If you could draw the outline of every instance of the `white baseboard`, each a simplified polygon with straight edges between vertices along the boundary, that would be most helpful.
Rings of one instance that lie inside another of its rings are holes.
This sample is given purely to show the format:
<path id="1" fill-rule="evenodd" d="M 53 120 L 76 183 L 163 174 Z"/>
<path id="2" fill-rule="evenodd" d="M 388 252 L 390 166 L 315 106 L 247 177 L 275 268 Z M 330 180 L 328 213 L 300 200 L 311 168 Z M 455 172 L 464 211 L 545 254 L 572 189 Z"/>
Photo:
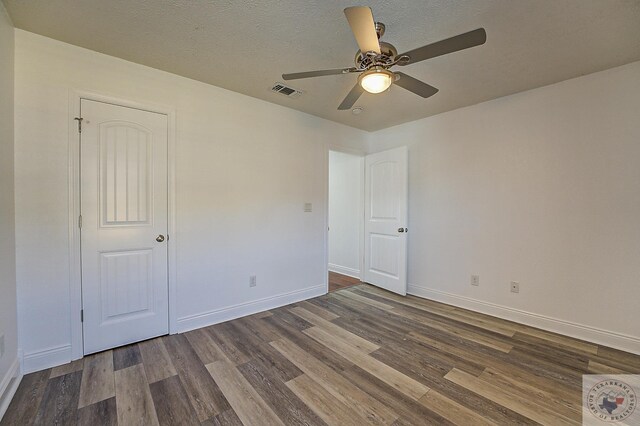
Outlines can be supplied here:
<path id="1" fill-rule="evenodd" d="M 183 332 L 203 327 L 286 305 L 322 295 L 326 293 L 326 284 L 316 286 L 265 298 L 212 311 L 184 317 L 177 320 L 178 332 Z M 61 345 L 42 350 L 24 354 L 22 361 L 22 371 L 26 374 L 57 366 L 71 362 L 72 358 L 71 345 Z"/>
<path id="2" fill-rule="evenodd" d="M 211 311 L 184 317 L 177 320 L 178 332 L 183 332 L 212 325 L 286 305 L 322 295 L 326 293 L 326 284 L 316 286 L 277 295 L 257 300 L 239 304 Z"/>
<path id="3" fill-rule="evenodd" d="M 0 420 L 2 419 L 22 379 L 22 375 L 20 371 L 18 358 L 16 358 L 7 372 L 0 382 Z"/>
<path id="4" fill-rule="evenodd" d="M 633 353 L 640 354 L 640 338 L 550 317 L 483 301 L 412 284 L 408 284 L 408 290 L 409 294 L 444 303 L 505 319 L 556 333 Z"/>
<path id="5" fill-rule="evenodd" d="M 328 265 L 328 269 L 329 271 L 352 277 L 355 278 L 360 279 L 360 270 L 329 263 Z"/>
<path id="6" fill-rule="evenodd" d="M 34 352 L 24 354 L 22 369 L 25 374 L 53 367 L 71 362 L 72 358 L 71 344 L 57 346 Z"/>

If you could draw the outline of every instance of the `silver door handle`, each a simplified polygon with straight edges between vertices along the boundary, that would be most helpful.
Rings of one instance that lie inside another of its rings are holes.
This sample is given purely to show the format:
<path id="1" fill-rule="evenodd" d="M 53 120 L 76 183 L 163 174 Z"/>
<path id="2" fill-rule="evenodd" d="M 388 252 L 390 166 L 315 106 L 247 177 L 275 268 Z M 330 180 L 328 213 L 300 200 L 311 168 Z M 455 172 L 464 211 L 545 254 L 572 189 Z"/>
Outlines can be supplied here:
<path id="1" fill-rule="evenodd" d="M 157 242 L 163 242 L 165 239 L 164 235 L 161 235 L 161 234 L 157 236 L 156 239 Z"/>
<path id="2" fill-rule="evenodd" d="M 406 228 L 398 228 L 398 232 L 401 233 L 408 232 L 408 229 Z"/>

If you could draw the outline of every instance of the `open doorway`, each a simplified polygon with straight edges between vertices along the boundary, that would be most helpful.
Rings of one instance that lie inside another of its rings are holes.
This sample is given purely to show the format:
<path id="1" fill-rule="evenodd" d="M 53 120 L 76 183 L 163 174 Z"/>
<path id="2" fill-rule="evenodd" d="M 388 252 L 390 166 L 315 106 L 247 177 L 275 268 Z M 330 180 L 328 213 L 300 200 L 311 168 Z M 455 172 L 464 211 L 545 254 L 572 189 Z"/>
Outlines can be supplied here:
<path id="1" fill-rule="evenodd" d="M 329 150 L 328 216 L 328 271 L 329 292 L 360 284 L 363 269 L 364 215 L 364 156 L 340 151 Z"/>

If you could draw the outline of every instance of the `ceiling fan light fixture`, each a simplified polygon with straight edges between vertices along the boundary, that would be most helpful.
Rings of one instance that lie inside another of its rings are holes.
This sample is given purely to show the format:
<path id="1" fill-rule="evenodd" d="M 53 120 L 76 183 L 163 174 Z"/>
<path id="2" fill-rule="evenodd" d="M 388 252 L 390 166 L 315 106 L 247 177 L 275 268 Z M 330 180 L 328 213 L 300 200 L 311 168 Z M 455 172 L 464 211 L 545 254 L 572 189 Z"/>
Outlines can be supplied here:
<path id="1" fill-rule="evenodd" d="M 388 89 L 391 85 L 394 79 L 394 74 L 391 72 L 381 67 L 376 67 L 362 73 L 359 77 L 358 81 L 361 87 L 367 92 L 375 94 L 380 93 Z"/>

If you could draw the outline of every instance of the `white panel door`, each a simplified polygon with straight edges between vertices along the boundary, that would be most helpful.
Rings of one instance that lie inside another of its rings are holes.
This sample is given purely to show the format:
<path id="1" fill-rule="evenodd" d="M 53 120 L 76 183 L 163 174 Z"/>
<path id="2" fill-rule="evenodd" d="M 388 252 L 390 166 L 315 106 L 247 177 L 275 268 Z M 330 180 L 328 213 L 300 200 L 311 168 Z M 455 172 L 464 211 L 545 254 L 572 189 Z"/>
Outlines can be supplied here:
<path id="1" fill-rule="evenodd" d="M 407 281 L 407 221 L 408 199 L 408 156 L 406 147 L 402 147 L 366 156 L 365 183 L 365 267 L 364 280 L 369 283 L 402 295 L 406 295 Z"/>
<path id="2" fill-rule="evenodd" d="M 82 130 L 81 137 L 81 214 L 82 288 L 84 353 L 88 354 L 161 335 L 168 333 L 167 210 L 167 170 L 168 118 L 164 115 L 121 106 L 83 99 L 81 103 Z"/>

